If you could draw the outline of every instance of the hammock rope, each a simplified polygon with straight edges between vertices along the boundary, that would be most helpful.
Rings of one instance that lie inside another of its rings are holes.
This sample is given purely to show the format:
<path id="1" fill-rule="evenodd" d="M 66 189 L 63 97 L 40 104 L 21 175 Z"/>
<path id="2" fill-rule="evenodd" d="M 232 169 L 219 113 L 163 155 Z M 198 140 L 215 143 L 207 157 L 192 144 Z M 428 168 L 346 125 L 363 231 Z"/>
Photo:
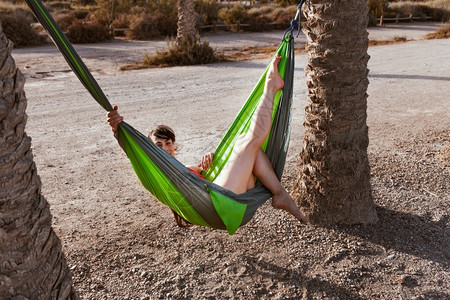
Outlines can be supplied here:
<path id="1" fill-rule="evenodd" d="M 118 142 L 126 153 L 139 179 L 145 188 L 151 192 L 159 201 L 171 208 L 185 219 L 194 224 L 227 230 L 229 234 L 233 234 L 241 226 L 247 223 L 253 216 L 259 206 L 272 196 L 270 192 L 265 187 L 258 183 L 256 188 L 238 195 L 212 182 L 218 175 L 227 161 L 239 136 L 247 131 L 250 125 L 252 116 L 259 104 L 264 88 L 265 80 L 270 64 L 268 65 L 249 97 L 230 126 L 215 152 L 213 161 L 209 170 L 203 173 L 205 179 L 200 178 L 192 173 L 181 163 L 165 151 L 155 145 L 144 135 L 125 122 L 120 123 L 117 136 Z M 278 54 L 283 57 L 278 67 L 280 75 L 285 81 L 284 88 L 276 94 L 274 101 L 273 122 L 270 134 L 261 149 L 265 150 L 279 180 L 282 176 L 289 143 L 293 86 L 294 56 L 294 40 L 292 33 L 295 23 L 291 24 L 291 28 L 286 32 L 280 45 L 272 59 Z M 111 104 L 82 60 L 40 0 L 25 0 L 36 17 L 48 33 L 80 81 L 98 103 L 107 111 L 113 110 Z M 301 6 L 299 5 L 298 12 L 294 20 L 297 19 Z"/>
<path id="2" fill-rule="evenodd" d="M 291 20 L 290 25 L 290 26 L 285 32 L 283 36 L 283 40 L 285 38 L 286 34 L 290 33 L 292 35 L 294 30 L 297 23 L 297 17 L 298 19 L 298 28 L 297 32 L 296 37 L 298 37 L 301 31 L 301 9 L 306 0 L 300 0 L 302 1 L 298 4 L 296 13 L 295 17 Z M 311 12 L 310 1 L 311 0 L 308 0 L 307 3 L 308 10 L 310 10 Z"/>

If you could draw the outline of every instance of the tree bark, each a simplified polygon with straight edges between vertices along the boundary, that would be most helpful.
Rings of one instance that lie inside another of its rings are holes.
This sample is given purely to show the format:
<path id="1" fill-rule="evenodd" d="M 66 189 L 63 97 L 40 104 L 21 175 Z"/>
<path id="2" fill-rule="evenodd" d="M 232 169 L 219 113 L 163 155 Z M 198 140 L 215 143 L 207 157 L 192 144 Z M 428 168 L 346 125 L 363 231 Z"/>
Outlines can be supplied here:
<path id="1" fill-rule="evenodd" d="M 178 0 L 178 13 L 177 34 L 176 43 L 180 43 L 181 40 L 185 38 L 190 38 L 193 40 L 195 40 L 197 36 L 197 30 L 195 26 L 196 24 L 196 14 L 194 8 L 194 0 Z"/>
<path id="2" fill-rule="evenodd" d="M 60 241 L 52 229 L 49 205 L 41 194 L 41 184 L 36 168 L 31 150 L 31 138 L 26 135 L 25 128 L 27 117 L 25 113 L 27 102 L 24 91 L 25 78 L 17 68 L 11 54 L 13 44 L 4 35 L 0 22 L 0 299 L 78 299 L 77 293 L 72 287 L 72 278 L 62 251 Z"/>
<path id="3" fill-rule="evenodd" d="M 332 1 L 328 0 L 313 0 L 311 4 L 311 11 L 306 11 L 306 25 L 302 28 L 307 37 L 308 64 L 305 69 L 308 92 L 308 104 L 305 110 L 305 132 L 298 180 L 295 185 L 294 198 L 313 223 L 323 225 L 336 224 L 375 223 L 377 219 L 371 192 L 370 173 L 367 151 L 369 141 L 367 123 L 367 101 L 368 73 L 367 64 L 369 57 L 367 53 L 368 43 L 367 23 L 368 19 L 367 0 Z"/>

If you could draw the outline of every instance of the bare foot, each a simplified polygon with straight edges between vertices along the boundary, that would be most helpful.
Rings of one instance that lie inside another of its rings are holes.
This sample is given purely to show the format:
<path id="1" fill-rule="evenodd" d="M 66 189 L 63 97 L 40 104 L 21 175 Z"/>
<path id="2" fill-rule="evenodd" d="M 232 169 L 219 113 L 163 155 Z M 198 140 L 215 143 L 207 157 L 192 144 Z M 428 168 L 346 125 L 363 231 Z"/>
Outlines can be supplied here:
<path id="1" fill-rule="evenodd" d="M 297 219 L 304 224 L 309 224 L 309 219 L 304 216 L 300 211 L 295 203 L 288 193 L 284 190 L 281 194 L 273 195 L 272 200 L 272 204 L 273 208 L 280 209 L 282 209 L 290 213 Z"/>
<path id="2" fill-rule="evenodd" d="M 278 67 L 278 65 L 282 58 L 280 55 L 277 55 L 273 61 L 267 73 L 266 78 L 265 89 L 266 93 L 269 93 L 274 95 L 278 90 L 282 89 L 284 85 L 284 81 L 279 74 Z"/>

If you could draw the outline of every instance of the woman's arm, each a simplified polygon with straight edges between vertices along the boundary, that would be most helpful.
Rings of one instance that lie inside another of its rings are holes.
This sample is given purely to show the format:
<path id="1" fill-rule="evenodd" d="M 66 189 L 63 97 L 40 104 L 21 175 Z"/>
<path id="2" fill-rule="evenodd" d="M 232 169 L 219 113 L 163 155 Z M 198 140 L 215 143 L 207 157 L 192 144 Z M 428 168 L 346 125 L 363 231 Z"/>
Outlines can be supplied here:
<path id="1" fill-rule="evenodd" d="M 215 154 L 211 152 L 202 156 L 201 163 L 196 166 L 186 166 L 189 168 L 193 170 L 198 173 L 199 173 L 202 171 L 206 171 L 210 166 L 213 160 L 214 155 Z"/>

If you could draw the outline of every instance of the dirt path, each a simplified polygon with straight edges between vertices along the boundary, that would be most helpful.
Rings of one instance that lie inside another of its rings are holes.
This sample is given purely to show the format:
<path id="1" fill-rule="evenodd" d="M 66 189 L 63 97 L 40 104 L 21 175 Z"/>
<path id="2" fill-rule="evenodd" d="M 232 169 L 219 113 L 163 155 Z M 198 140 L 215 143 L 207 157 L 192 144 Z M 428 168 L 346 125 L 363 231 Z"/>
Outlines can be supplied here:
<path id="1" fill-rule="evenodd" d="M 26 131 L 33 139 L 33 151 L 43 185 L 43 193 L 51 205 L 55 230 L 60 237 L 74 275 L 75 285 L 84 299 L 209 299 L 222 298 L 245 299 L 442 299 L 450 297 L 449 177 L 450 173 L 450 40 L 421 40 L 425 33 L 434 31 L 436 24 L 424 23 L 424 27 L 389 30 L 376 28 L 369 34 L 385 40 L 392 34 L 418 40 L 407 43 L 370 48 L 368 104 L 369 146 L 373 192 L 380 220 L 377 225 L 327 228 L 300 225 L 288 215 L 271 209 L 269 203 L 261 207 L 254 219 L 233 236 L 228 236 L 225 232 L 196 227 L 181 230 L 174 225 L 170 211 L 151 197 L 138 182 L 125 156 L 112 136 L 104 117 L 105 113 L 82 87 L 53 47 L 18 49 L 12 53 L 19 67 L 27 75 L 28 121 Z M 166 123 L 174 128 L 179 138 L 179 158 L 183 163 L 195 162 L 205 151 L 212 151 L 262 72 L 267 59 L 199 66 L 117 72 L 118 66 L 141 57 L 153 45 L 161 45 L 165 42 L 122 42 L 76 47 L 113 103 L 118 104 L 128 122 L 143 132 L 159 123 Z M 306 89 L 303 70 L 307 56 L 299 54 L 296 59 L 295 96 L 293 116 L 293 136 L 283 183 L 290 189 L 296 176 L 296 166 L 303 136 L 303 110 L 306 104 Z M 279 33 L 209 37 L 212 45 L 231 48 L 263 42 L 276 43 Z"/>

